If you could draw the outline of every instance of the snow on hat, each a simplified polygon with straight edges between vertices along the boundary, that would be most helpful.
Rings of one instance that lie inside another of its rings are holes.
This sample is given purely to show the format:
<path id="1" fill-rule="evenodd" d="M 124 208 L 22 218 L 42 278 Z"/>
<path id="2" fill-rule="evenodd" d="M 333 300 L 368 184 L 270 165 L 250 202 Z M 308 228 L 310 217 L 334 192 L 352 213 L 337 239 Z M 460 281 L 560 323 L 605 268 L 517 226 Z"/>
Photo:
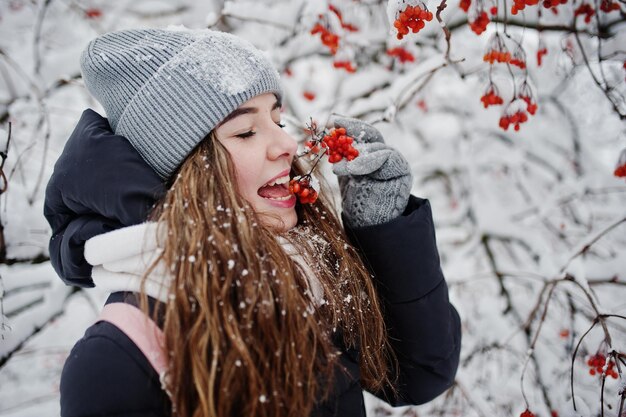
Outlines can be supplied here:
<path id="1" fill-rule="evenodd" d="M 103 106 L 114 132 L 127 138 L 148 164 L 164 179 L 168 179 L 199 142 L 228 115 L 246 101 L 258 95 L 270 92 L 282 97 L 279 75 L 267 58 L 249 42 L 228 33 L 209 30 L 167 29 L 141 29 L 113 32 L 100 36 L 90 42 L 81 57 L 81 69 L 84 81 L 89 91 Z"/>

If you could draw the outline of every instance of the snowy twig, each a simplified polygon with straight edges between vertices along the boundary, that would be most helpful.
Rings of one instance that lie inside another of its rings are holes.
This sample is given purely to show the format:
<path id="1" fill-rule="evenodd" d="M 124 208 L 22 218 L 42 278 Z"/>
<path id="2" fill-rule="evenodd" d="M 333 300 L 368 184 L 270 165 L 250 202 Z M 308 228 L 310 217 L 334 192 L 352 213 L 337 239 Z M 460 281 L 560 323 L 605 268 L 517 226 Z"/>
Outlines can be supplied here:
<path id="1" fill-rule="evenodd" d="M 618 226 L 622 223 L 626 222 L 626 216 L 614 222 L 600 231 L 594 236 L 578 250 L 572 255 L 571 255 L 567 261 L 560 270 L 561 273 L 563 273 L 574 259 L 584 254 L 588 251 L 590 247 L 605 235 Z"/>
<path id="2" fill-rule="evenodd" d="M 222 16 L 232 18 L 239 20 L 259 23 L 268 25 L 272 26 L 292 32 L 295 30 L 294 26 L 258 17 L 244 16 L 234 14 L 230 12 L 226 12 L 222 11 Z"/>
<path id="3" fill-rule="evenodd" d="M 619 116 L 621 120 L 626 119 L 626 112 L 619 107 L 619 103 L 614 100 L 616 100 L 611 94 L 614 90 L 614 88 L 607 85 L 603 85 L 597 78 L 591 67 L 589 60 L 583 46 L 578 32 L 574 30 L 574 35 L 586 66 L 591 77 L 594 82 L 598 87 L 604 94 L 612 105 L 613 109 Z M 623 96 L 622 99 L 623 102 Z"/>
<path id="4" fill-rule="evenodd" d="M 437 8 L 435 16 L 441 27 L 444 33 L 446 42 L 446 47 L 445 58 L 446 62 L 450 62 L 450 54 L 451 44 L 450 40 L 451 36 L 451 32 L 450 31 L 441 17 L 441 13 L 446 9 L 447 5 L 447 0 L 441 0 L 441 1 Z"/>
<path id="5" fill-rule="evenodd" d="M 37 15 L 33 29 L 34 34 L 33 39 L 33 55 L 34 53 L 33 62 L 33 72 L 36 76 L 40 76 L 41 62 L 40 46 L 41 40 L 41 34 L 43 23 L 47 9 L 51 2 L 51 0 L 42 0 L 40 7 L 38 11 Z"/>
<path id="6" fill-rule="evenodd" d="M 4 151 L 0 151 L 0 156 L 1 160 L 0 165 L 0 178 L 2 182 L 0 185 L 0 195 L 4 193 L 7 190 L 8 184 L 7 178 L 4 172 L 4 167 L 8 154 L 11 139 L 12 127 L 12 122 L 8 122 L 8 128 L 7 139 Z"/>
<path id="7" fill-rule="evenodd" d="M 527 20 L 521 20 L 505 18 L 504 19 L 494 16 L 491 22 L 500 23 L 507 26 L 511 26 L 520 27 L 526 29 L 532 29 L 538 32 L 556 32 L 569 33 L 574 32 L 571 25 L 557 24 L 543 24 L 540 22 L 530 22 Z M 611 38 L 615 36 L 615 34 L 610 32 L 610 30 L 613 26 L 622 22 L 621 18 L 598 27 L 598 32 L 592 32 L 582 29 L 576 29 L 575 32 L 587 35 L 593 37 Z M 450 31 L 461 29 L 468 24 L 468 19 L 461 19 L 451 24 L 447 25 Z M 508 10 L 505 6 L 503 10 Z"/>

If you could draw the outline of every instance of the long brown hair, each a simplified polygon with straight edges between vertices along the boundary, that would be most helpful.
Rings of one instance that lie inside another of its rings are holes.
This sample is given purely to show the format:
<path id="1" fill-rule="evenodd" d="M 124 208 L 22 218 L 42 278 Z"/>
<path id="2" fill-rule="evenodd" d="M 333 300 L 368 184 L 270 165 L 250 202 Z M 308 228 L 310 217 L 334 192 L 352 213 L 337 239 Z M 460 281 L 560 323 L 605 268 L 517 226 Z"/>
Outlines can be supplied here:
<path id="1" fill-rule="evenodd" d="M 253 417 L 308 416 L 317 401 L 328 397 L 340 352 L 333 338 L 339 334 L 345 347 L 362 347 L 359 355 L 362 385 L 373 391 L 392 385 L 389 372 L 393 358 L 388 343 L 379 301 L 369 274 L 353 247 L 348 244 L 342 227 L 323 192 L 315 205 L 297 205 L 299 232 L 289 232 L 281 235 L 297 249 L 311 267 L 307 272 L 288 254 L 277 238 L 277 232 L 264 226 L 260 217 L 238 193 L 234 168 L 227 151 L 211 134 L 189 155 L 174 177 L 172 185 L 151 216 L 167 233 L 161 260 L 170 269 L 172 277 L 164 317 L 164 330 L 169 366 L 164 383 L 172 402 L 173 415 L 188 417 L 215 417 L 248 416 Z M 315 274 L 317 283 L 323 290 L 323 299 L 314 304 L 309 277 L 311 273 Z M 302 174 L 302 169 L 295 163 L 292 175 Z M 142 308 L 147 309 L 145 293 L 142 298 Z"/>

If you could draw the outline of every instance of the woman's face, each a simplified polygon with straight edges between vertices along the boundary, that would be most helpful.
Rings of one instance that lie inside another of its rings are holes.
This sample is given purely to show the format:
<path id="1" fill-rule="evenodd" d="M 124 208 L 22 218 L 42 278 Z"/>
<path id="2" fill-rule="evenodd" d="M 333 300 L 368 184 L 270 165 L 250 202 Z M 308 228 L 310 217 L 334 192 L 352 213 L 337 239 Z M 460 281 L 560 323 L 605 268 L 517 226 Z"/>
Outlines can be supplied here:
<path id="1" fill-rule="evenodd" d="M 280 106 L 274 94 L 267 93 L 255 97 L 243 104 L 223 121 L 215 130 L 215 137 L 228 151 L 235 167 L 238 187 L 241 194 L 261 217 L 267 226 L 280 231 L 288 230 L 296 225 L 297 217 L 295 209 L 296 197 L 289 192 L 289 175 L 297 147 L 296 141 L 282 129 L 281 122 Z"/>

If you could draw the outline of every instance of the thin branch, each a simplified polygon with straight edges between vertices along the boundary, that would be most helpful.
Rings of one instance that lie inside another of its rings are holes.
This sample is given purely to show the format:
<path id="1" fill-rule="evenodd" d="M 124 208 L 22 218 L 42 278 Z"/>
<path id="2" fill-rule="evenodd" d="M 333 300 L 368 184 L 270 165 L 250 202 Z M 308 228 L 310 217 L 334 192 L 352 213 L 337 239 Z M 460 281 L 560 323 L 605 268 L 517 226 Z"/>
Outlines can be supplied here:
<path id="1" fill-rule="evenodd" d="M 33 41 L 33 55 L 34 53 L 33 61 L 34 63 L 33 72 L 36 76 L 40 76 L 41 62 L 41 53 L 40 49 L 41 39 L 41 34 L 43 23 L 45 16 L 47 10 L 52 0 L 42 0 L 42 3 L 38 11 L 35 22 L 33 30 L 34 34 Z"/>
<path id="2" fill-rule="evenodd" d="M 570 257 L 560 270 L 561 273 L 563 273 L 574 259 L 579 256 L 587 252 L 591 246 L 595 243 L 600 239 L 622 223 L 626 222 L 626 217 L 622 217 L 624 218 L 619 219 L 608 226 L 601 230 L 586 243 Z"/>
<path id="3" fill-rule="evenodd" d="M 588 70 L 594 82 L 607 98 L 613 107 L 614 111 L 618 114 L 621 120 L 626 119 L 626 114 L 619 107 L 617 101 L 616 103 L 610 93 L 611 89 L 607 85 L 603 85 L 597 78 L 591 67 L 590 63 L 579 36 L 579 32 L 573 31 L 574 35 L 582 55 L 583 59 Z"/>

